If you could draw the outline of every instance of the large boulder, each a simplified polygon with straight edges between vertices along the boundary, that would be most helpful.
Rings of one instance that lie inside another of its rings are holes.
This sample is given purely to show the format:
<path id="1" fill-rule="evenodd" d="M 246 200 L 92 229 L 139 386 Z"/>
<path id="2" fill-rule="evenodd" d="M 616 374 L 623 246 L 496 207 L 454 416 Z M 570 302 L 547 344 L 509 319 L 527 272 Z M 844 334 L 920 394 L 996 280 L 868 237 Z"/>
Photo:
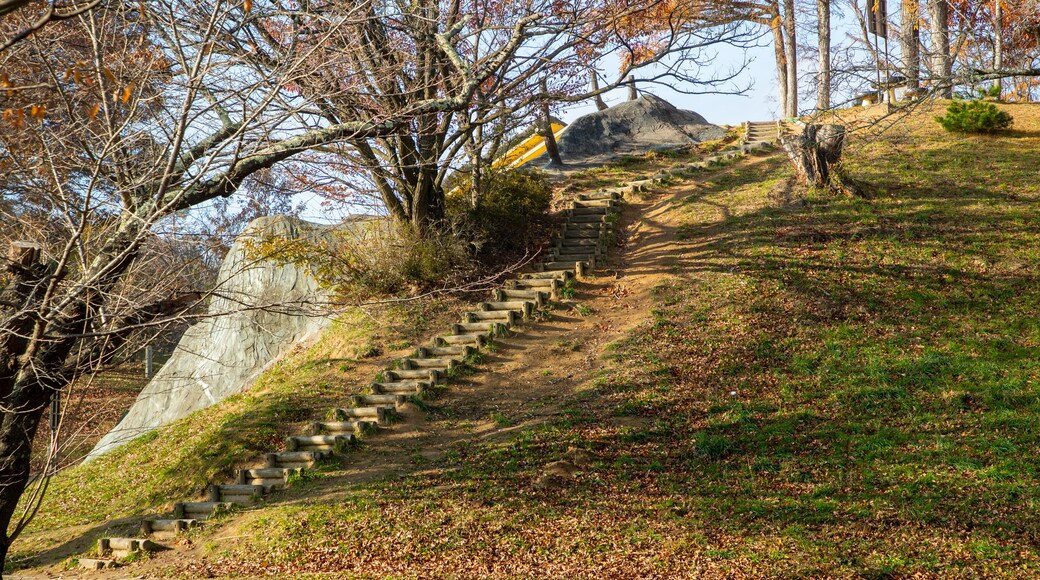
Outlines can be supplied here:
<path id="1" fill-rule="evenodd" d="M 207 315 L 185 332 L 173 355 L 141 392 L 134 404 L 113 430 L 103 437 L 88 456 L 88 460 L 117 447 L 141 435 L 215 403 L 248 387 L 266 367 L 301 341 L 323 329 L 330 322 L 322 303 L 326 302 L 326 293 L 312 276 L 299 266 L 254 258 L 248 240 L 271 238 L 318 240 L 332 236 L 333 228 L 282 216 L 255 219 L 235 243 L 219 269 L 219 283 L 209 304 Z"/>
<path id="2" fill-rule="evenodd" d="M 727 130 L 709 123 L 700 115 L 695 112 L 679 109 L 659 97 L 647 94 L 637 99 L 583 116 L 569 125 L 558 140 L 561 156 L 565 164 L 604 163 L 625 155 L 644 153 L 653 150 L 668 149 L 723 138 Z M 543 156 L 535 163 L 548 161 Z"/>

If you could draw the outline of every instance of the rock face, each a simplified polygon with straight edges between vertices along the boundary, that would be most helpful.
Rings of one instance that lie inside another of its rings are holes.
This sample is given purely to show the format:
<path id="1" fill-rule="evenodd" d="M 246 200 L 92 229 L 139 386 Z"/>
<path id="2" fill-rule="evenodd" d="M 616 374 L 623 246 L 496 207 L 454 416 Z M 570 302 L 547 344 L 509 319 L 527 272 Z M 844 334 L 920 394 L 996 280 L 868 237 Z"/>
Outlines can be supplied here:
<path id="1" fill-rule="evenodd" d="M 652 95 L 646 95 L 632 101 L 628 101 L 605 110 L 589 114 L 578 119 L 568 126 L 558 140 L 561 156 L 565 164 L 599 163 L 606 162 L 624 155 L 643 153 L 653 150 L 666 149 L 722 138 L 727 132 L 722 128 L 708 123 L 703 117 L 695 112 L 679 109 L 662 99 Z M 548 161 L 544 156 L 535 163 Z"/>
<path id="2" fill-rule="evenodd" d="M 332 234 L 333 227 L 313 224 L 282 216 L 255 219 L 235 243 L 221 266 L 218 280 L 222 281 L 210 302 L 207 317 L 190 327 L 182 337 L 173 355 L 142 391 L 132 407 L 115 428 L 100 441 L 88 456 L 87 460 L 113 449 L 147 432 L 211 405 L 248 387 L 268 365 L 306 337 L 323 329 L 329 320 L 320 307 L 327 297 L 316 280 L 299 266 L 251 259 L 244 240 L 266 237 L 317 240 Z"/>

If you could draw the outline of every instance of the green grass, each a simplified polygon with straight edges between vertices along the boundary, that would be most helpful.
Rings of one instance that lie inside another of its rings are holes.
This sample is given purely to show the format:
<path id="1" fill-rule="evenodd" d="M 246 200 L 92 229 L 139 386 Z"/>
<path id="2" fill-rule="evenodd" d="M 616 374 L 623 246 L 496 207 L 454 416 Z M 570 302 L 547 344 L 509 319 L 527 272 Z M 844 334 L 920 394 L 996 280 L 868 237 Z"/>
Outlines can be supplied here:
<path id="1" fill-rule="evenodd" d="M 476 437 L 452 446 L 436 459 L 415 453 L 413 472 L 363 483 L 341 483 L 319 495 L 244 513 L 235 520 L 234 541 L 215 545 L 209 559 L 176 565 L 179 575 L 335 574 L 374 577 L 525 577 L 1035 577 L 1040 575 L 1040 470 L 1035 459 L 1040 443 L 1040 195 L 1036 188 L 1040 140 L 1027 131 L 991 139 L 948 137 L 923 114 L 875 142 L 852 141 L 845 166 L 871 199 L 802 192 L 777 196 L 789 172 L 781 158 L 759 159 L 701 173 L 704 182 L 671 206 L 677 242 L 661 248 L 673 261 L 664 279 L 651 290 L 645 324 L 602 347 L 602 357 L 560 404 L 555 419 L 535 427 L 497 411 L 478 417 L 512 429 L 510 440 Z M 590 455 L 576 475 L 545 485 L 545 466 L 573 458 L 576 450 Z M 464 411 L 443 408 L 444 423 L 466 424 Z M 1014 111 L 1018 127 L 1039 126 L 1025 108 Z"/>
<path id="2" fill-rule="evenodd" d="M 1040 446 L 1040 228 L 1035 172 L 1040 165 L 1040 140 L 1018 136 L 985 141 L 942 137 L 914 126 L 913 140 L 898 133 L 848 152 L 847 171 L 869 187 L 870 200 L 810 193 L 790 204 L 771 201 L 788 174 L 782 159 L 768 159 L 721 169 L 673 208 L 682 215 L 672 276 L 653 290 L 649 324 L 608 346 L 601 371 L 575 392 L 557 420 L 543 427 L 525 428 L 507 444 L 466 444 L 412 477 L 351 486 L 341 504 L 282 507 L 249 524 L 264 537 L 232 550 L 230 560 L 252 572 L 257 561 L 301 569 L 397 576 L 421 570 L 432 575 L 612 575 L 823 577 L 1033 577 L 1040 573 L 1037 450 Z M 544 465 L 566 457 L 569 447 L 594 451 L 593 464 L 557 488 L 538 487 Z M 305 546 L 319 529 L 323 550 Z M 223 564 L 192 569 L 221 572 Z"/>

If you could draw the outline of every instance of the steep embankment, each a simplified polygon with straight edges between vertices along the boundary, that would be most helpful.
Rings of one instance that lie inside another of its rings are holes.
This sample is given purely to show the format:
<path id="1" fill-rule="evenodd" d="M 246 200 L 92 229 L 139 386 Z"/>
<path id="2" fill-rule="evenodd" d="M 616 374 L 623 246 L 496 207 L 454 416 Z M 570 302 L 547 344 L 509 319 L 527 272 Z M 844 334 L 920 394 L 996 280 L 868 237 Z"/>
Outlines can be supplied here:
<path id="1" fill-rule="evenodd" d="M 331 242 L 335 229 L 281 216 L 256 219 L 233 246 L 221 266 L 205 317 L 185 332 L 172 356 L 140 393 L 132 406 L 115 427 L 99 441 L 86 459 L 93 459 L 161 426 L 169 424 L 196 411 L 210 406 L 248 387 L 263 371 L 265 367 L 307 337 L 323 329 L 329 322 L 326 306 L 327 299 L 318 282 L 300 266 L 256 256 L 256 248 L 267 237 L 310 243 Z"/>
<path id="2" fill-rule="evenodd" d="M 883 136 L 854 135 L 848 154 L 848 170 L 872 199 L 838 197 L 788 188 L 786 162 L 771 156 L 708 169 L 682 183 L 630 201 L 623 224 L 628 224 L 607 273 L 580 287 L 582 306 L 561 304 L 555 315 L 486 358 L 462 385 L 430 403 L 400 439 L 376 442 L 356 460 L 295 485 L 283 503 L 233 517 L 192 537 L 189 545 L 139 565 L 140 573 L 406 576 L 671 577 L 1036 577 L 1040 490 L 1035 454 L 1040 445 L 1040 253 L 1040 216 L 1034 172 L 1040 165 L 1040 116 L 1032 106 L 1010 107 L 1020 131 L 1004 137 L 948 137 L 931 123 L 932 110 L 898 124 Z M 627 160 L 625 166 L 585 172 L 578 181 L 597 184 L 652 162 Z"/>

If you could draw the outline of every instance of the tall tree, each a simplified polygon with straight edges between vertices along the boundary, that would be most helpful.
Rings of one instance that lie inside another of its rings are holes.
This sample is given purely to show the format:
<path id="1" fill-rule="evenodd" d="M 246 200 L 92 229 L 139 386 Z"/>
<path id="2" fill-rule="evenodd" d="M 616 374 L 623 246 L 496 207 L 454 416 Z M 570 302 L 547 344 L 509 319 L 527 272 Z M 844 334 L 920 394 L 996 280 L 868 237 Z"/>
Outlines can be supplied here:
<path id="1" fill-rule="evenodd" d="M 906 89 L 910 91 L 917 91 L 920 86 L 920 31 L 919 27 L 920 17 L 919 0 L 903 0 L 901 8 L 901 20 L 900 41 Z"/>
<path id="2" fill-rule="evenodd" d="M 831 5 L 830 0 L 816 0 L 818 28 L 818 72 L 817 95 L 817 111 L 825 111 L 830 109 L 832 84 L 831 79 Z"/>
<path id="3" fill-rule="evenodd" d="M 784 48 L 786 64 L 786 85 L 787 89 L 786 104 L 784 115 L 787 119 L 797 117 L 799 109 L 798 104 L 797 52 L 796 25 L 795 0 L 783 0 L 784 12 L 783 18 L 784 36 Z"/>
<path id="4" fill-rule="evenodd" d="M 950 13 L 948 0 L 929 0 L 930 36 L 930 48 L 929 69 L 932 86 L 938 90 L 938 94 L 946 99 L 952 97 L 954 81 L 952 77 L 952 61 L 950 41 L 949 24 Z"/>

